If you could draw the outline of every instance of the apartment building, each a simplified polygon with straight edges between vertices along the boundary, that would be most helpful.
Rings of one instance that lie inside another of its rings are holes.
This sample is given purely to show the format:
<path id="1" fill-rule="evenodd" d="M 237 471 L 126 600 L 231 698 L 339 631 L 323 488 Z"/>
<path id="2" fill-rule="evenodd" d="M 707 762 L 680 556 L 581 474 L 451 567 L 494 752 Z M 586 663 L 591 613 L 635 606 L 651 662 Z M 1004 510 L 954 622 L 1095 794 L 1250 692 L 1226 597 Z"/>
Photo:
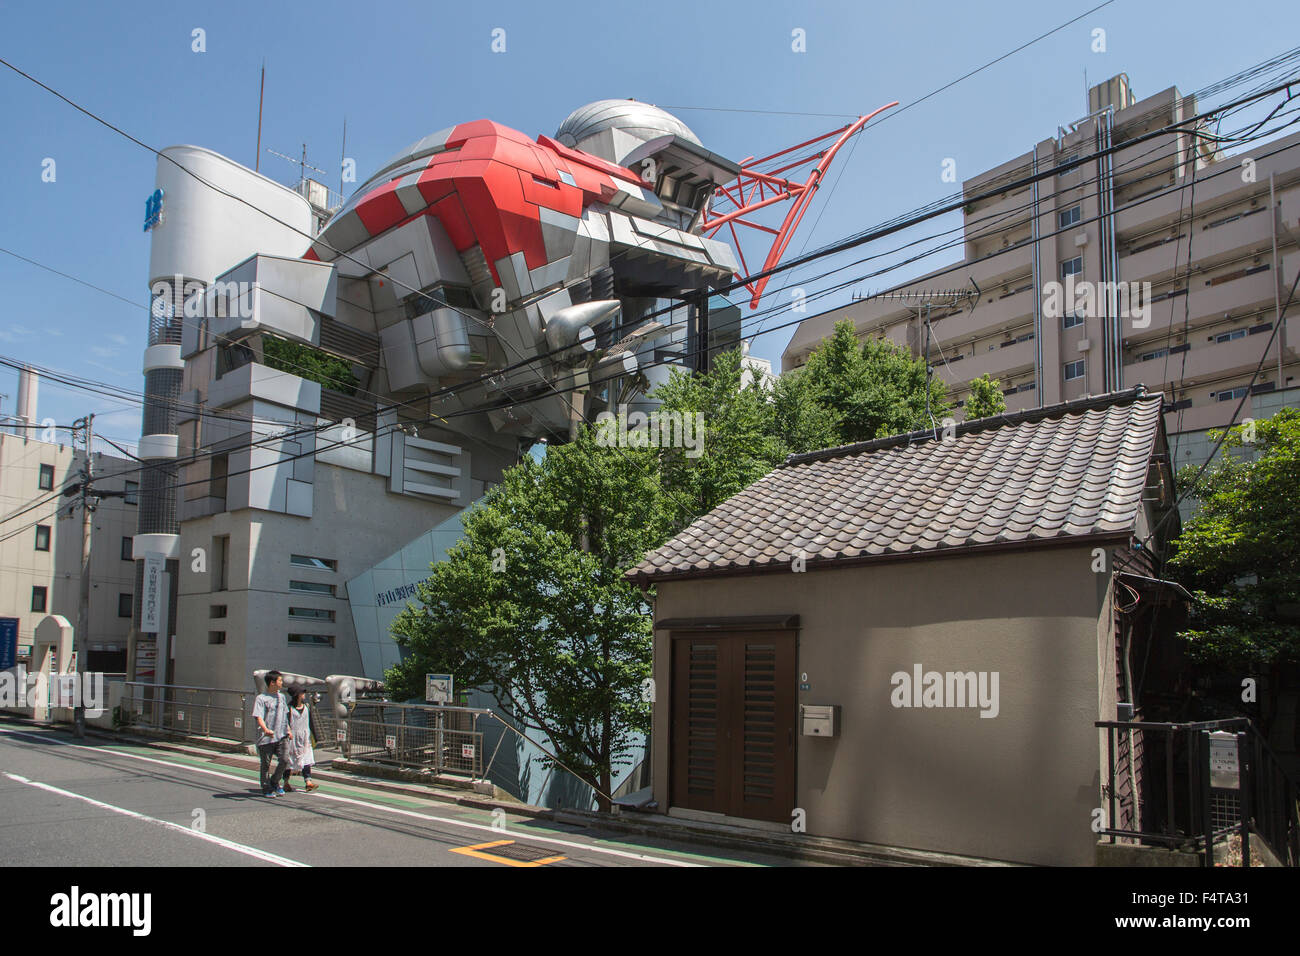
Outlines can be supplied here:
<path id="1" fill-rule="evenodd" d="M 18 619 L 18 659 L 34 667 L 43 663 L 29 661 L 36 627 L 48 614 L 63 615 L 75 628 L 79 616 L 82 555 L 82 517 L 74 499 L 57 492 L 80 479 L 86 454 L 70 445 L 39 441 L 40 429 L 14 427 L 14 433 L 0 433 L 0 517 L 10 518 L 0 525 L 0 618 Z M 132 546 L 137 520 L 138 473 L 134 462 L 96 452 L 94 462 L 95 488 L 126 493 L 123 497 L 101 497 L 93 516 L 88 670 L 115 673 L 125 672 L 135 581 Z"/>
<path id="2" fill-rule="evenodd" d="M 1137 101 L 1124 73 L 1090 89 L 1089 115 L 1019 156 L 964 182 L 964 258 L 881 295 L 810 317 L 799 326 L 783 354 L 782 371 L 798 368 L 840 319 L 851 318 L 861 336 L 885 336 L 921 356 L 929 345 L 930 362 L 960 409 L 974 379 L 986 374 L 998 380 L 1012 412 L 1144 384 L 1167 395 L 1166 421 L 1176 465 L 1201 462 L 1210 449 L 1205 430 L 1227 423 L 1238 400 L 1250 392 L 1241 416 L 1265 416 L 1281 405 L 1300 405 L 1300 307 L 1294 304 L 1270 345 L 1259 380 L 1249 387 L 1300 264 L 1300 134 L 1272 140 L 1227 156 L 1196 117 L 1197 101 L 1173 88 Z M 979 292 L 964 300 L 931 292 L 954 289 Z M 1034 182 L 1025 181 L 1050 169 L 1058 172 Z M 1108 159 L 1087 158 L 1115 146 Z M 1175 125 L 1179 131 L 1148 135 Z"/>

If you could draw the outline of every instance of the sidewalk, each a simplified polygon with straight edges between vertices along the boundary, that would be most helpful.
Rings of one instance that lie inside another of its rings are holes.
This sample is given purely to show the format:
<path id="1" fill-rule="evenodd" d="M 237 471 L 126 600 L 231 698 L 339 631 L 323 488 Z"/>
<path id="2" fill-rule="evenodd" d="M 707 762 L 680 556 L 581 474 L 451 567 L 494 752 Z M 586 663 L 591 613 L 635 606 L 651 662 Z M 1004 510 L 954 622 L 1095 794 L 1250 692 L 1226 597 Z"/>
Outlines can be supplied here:
<path id="1" fill-rule="evenodd" d="M 610 814 L 574 809 L 551 809 L 527 805 L 507 797 L 481 793 L 482 786 L 467 781 L 416 783 L 392 781 L 379 776 L 387 769 L 339 759 L 324 761 L 313 772 L 313 779 L 323 785 L 341 785 L 397 796 L 413 797 L 489 811 L 499 808 L 510 814 L 611 835 L 631 835 L 657 842 L 692 845 L 769 854 L 797 863 L 815 863 L 845 866 L 956 866 L 997 867 L 1016 865 L 997 861 L 927 851 L 868 844 L 734 824 L 687 819 L 665 814 L 622 809 Z M 260 760 L 243 746 L 213 740 L 210 747 L 193 740 L 181 741 L 87 727 L 88 737 L 130 744 L 206 760 L 217 765 L 257 771 Z M 333 763 L 348 766 L 347 771 L 334 768 Z"/>

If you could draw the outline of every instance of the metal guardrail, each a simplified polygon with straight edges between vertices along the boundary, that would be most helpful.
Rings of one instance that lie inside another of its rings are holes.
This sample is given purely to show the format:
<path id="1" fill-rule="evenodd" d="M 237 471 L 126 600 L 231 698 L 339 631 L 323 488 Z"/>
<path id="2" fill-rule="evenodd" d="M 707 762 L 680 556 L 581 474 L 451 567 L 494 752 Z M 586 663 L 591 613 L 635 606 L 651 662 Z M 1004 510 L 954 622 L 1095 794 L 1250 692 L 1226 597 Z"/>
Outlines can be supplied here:
<path id="1" fill-rule="evenodd" d="M 1108 800 L 1107 827 L 1099 831 L 1115 842 L 1120 838 L 1175 848 L 1194 847 L 1202 853 L 1204 866 L 1213 866 L 1214 843 L 1233 834 L 1241 835 L 1243 863 L 1250 866 L 1250 833 L 1258 835 L 1285 866 L 1300 866 L 1300 787 L 1291 779 L 1261 734 L 1247 717 L 1188 723 L 1169 723 L 1134 721 L 1099 721 L 1094 725 L 1106 732 L 1108 761 L 1104 790 Z M 1226 790 L 1213 786 L 1209 735 L 1217 731 L 1235 734 L 1238 787 Z M 1115 826 L 1120 819 L 1130 826 Z"/>
<path id="2" fill-rule="evenodd" d="M 122 726 L 143 728 L 242 743 L 253 743 L 258 735 L 251 715 L 255 692 L 126 681 L 118 715 Z"/>

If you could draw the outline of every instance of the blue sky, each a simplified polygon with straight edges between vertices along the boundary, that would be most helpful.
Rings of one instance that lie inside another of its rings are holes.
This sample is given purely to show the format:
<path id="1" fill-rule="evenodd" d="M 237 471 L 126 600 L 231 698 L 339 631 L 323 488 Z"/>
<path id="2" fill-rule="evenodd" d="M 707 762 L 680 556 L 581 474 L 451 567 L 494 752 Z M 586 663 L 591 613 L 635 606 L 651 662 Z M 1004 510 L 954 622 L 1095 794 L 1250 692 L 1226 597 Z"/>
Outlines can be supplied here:
<path id="1" fill-rule="evenodd" d="M 154 147 L 193 142 L 254 165 L 260 66 L 267 68 L 261 171 L 292 184 L 298 169 L 264 149 L 297 155 L 306 142 L 309 162 L 337 174 L 344 117 L 359 181 L 404 146 L 436 128 L 487 117 L 532 135 L 551 134 L 570 111 L 594 99 L 629 96 L 673 109 L 711 150 L 736 159 L 774 151 L 842 124 L 817 113 L 859 114 L 896 98 L 905 104 L 1097 5 L 1101 0 L 891 3 L 701 0 L 640 5 L 514 2 L 354 3 L 6 2 L 0 14 L 0 55 Z M 863 134 L 853 151 L 843 152 L 790 249 L 808 250 L 949 194 L 957 187 L 940 179 L 943 159 L 955 159 L 958 181 L 1007 160 L 1085 113 L 1085 84 L 1127 71 L 1140 99 L 1173 85 L 1189 92 L 1293 46 L 1300 20 L 1294 0 L 1262 0 L 1235 6 L 1193 0 L 1178 7 L 1137 0 L 1116 0 L 1075 24 Z M 155 157 L 0 67 L 0 246 L 140 303 L 138 308 L 0 253 L 0 353 L 139 391 L 147 321 L 148 235 L 141 230 L 145 198 L 153 187 Z M 93 410 L 100 433 L 132 443 L 139 435 L 139 408 L 42 382 L 39 413 L 64 423 Z M 760 337 L 752 350 L 778 365 L 790 328 Z M 4 412 L 14 409 L 17 374 L 0 368 Z M 506 52 L 490 50 L 495 28 L 505 29 Z M 805 31 L 806 53 L 791 50 L 794 29 Z M 205 30 L 206 52 L 192 51 L 194 29 Z M 55 182 L 41 181 L 45 159 L 55 160 Z M 1093 52 L 1095 29 L 1105 30 L 1105 52 Z M 847 301 L 847 291 L 817 309 Z"/>

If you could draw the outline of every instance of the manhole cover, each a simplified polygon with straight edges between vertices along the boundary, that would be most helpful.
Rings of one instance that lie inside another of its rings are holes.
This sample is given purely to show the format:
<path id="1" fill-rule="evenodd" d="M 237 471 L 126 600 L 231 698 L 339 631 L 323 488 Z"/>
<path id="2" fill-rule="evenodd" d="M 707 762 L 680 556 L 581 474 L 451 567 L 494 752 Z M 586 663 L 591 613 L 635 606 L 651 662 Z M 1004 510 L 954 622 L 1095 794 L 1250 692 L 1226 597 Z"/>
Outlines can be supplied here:
<path id="1" fill-rule="evenodd" d="M 498 845 L 484 851 L 491 855 L 521 862 L 535 862 L 553 857 L 556 855 L 554 850 L 529 846 L 515 842 Z"/>

